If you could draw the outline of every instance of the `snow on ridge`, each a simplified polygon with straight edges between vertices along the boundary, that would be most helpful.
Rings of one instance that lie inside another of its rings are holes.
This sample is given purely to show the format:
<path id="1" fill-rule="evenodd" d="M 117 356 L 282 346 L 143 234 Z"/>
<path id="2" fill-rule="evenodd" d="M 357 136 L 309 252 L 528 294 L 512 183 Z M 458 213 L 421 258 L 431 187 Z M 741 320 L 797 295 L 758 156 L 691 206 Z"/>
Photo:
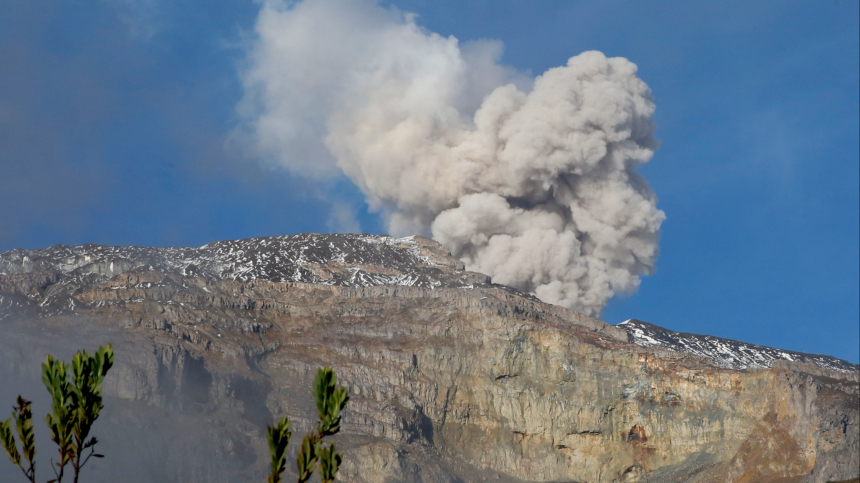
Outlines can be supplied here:
<path id="1" fill-rule="evenodd" d="M 781 360 L 802 362 L 841 372 L 860 371 L 860 366 L 831 356 L 796 352 L 711 336 L 677 332 L 635 319 L 629 319 L 617 325 L 627 331 L 632 342 L 637 345 L 693 354 L 707 358 L 718 366 L 731 369 L 770 368 L 775 360 Z"/>
<path id="2" fill-rule="evenodd" d="M 199 275 L 245 282 L 258 279 L 279 282 L 302 282 L 329 285 L 362 286 L 395 285 L 432 288 L 453 285 L 452 274 L 421 253 L 422 246 L 415 237 L 394 238 L 390 236 L 306 233 L 295 235 L 210 242 L 200 247 L 174 247 L 154 248 L 125 246 L 117 247 L 90 244 L 78 246 L 57 246 L 32 251 L 16 250 L 0 254 L 0 273 L 58 272 L 66 275 L 94 273 L 107 279 L 124 271 L 150 269 L 176 273 L 184 276 Z"/>

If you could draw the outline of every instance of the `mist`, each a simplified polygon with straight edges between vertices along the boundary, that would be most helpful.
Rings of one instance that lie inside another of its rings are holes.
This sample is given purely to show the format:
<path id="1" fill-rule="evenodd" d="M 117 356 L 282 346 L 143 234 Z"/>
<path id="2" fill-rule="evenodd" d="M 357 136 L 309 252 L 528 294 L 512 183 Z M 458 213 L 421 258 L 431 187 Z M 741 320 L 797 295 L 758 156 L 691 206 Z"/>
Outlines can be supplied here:
<path id="1" fill-rule="evenodd" d="M 462 43 L 452 36 L 444 37 L 419 26 L 414 15 L 363 0 L 307 0 L 290 4 L 272 0 L 263 3 L 241 73 L 246 95 L 237 108 L 244 122 L 235 137 L 252 156 L 318 183 L 345 174 L 364 194 L 371 209 L 381 214 L 391 235 L 425 234 L 433 237 L 466 263 L 467 269 L 489 274 L 495 283 L 509 285 L 551 302 L 597 317 L 613 294 L 635 292 L 643 275 L 653 273 L 659 250 L 659 228 L 666 215 L 657 208 L 657 198 L 636 168 L 649 161 L 660 144 L 654 137 L 654 102 L 634 63 L 592 51 L 571 57 L 567 63 L 534 78 L 501 63 L 503 44 L 493 39 Z"/>
<path id="2" fill-rule="evenodd" d="M 94 482 L 210 481 L 214 482 L 265 481 L 267 468 L 265 426 L 273 417 L 265 407 L 266 388 L 250 383 L 235 374 L 212 374 L 202 360 L 191 356 L 176 343 L 160 344 L 135 335 L 132 331 L 74 317 L 66 319 L 3 321 L 3 335 L 0 339 L 0 421 L 9 417 L 17 394 L 31 401 L 36 442 L 36 481 L 54 479 L 51 460 L 57 461 L 57 446 L 52 442 L 43 418 L 50 410 L 50 396 L 41 380 L 41 364 L 47 354 L 69 363 L 77 350 L 84 349 L 92 353 L 101 345 L 113 343 L 116 363 L 106 376 L 104 386 L 104 407 L 90 434 L 100 441 L 95 448 L 104 458 L 92 458 L 81 471 L 81 481 Z M 27 481 L 18 469 L 3 452 L 0 456 L 0 482 Z M 70 480 L 70 469 L 67 465 L 65 480 Z"/>

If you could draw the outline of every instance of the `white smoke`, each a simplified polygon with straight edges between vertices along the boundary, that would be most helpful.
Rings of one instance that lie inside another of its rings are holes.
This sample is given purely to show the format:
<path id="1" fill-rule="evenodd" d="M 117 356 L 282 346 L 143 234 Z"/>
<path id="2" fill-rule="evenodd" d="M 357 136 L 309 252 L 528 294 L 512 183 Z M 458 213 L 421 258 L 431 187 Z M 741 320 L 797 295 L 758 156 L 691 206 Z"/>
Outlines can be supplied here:
<path id="1" fill-rule="evenodd" d="M 382 211 L 392 234 L 430 233 L 471 269 L 492 275 L 493 281 L 536 294 L 540 299 L 597 316 L 614 293 L 635 291 L 642 275 L 651 273 L 658 254 L 659 227 L 665 217 L 656 207 L 656 197 L 635 169 L 650 159 L 659 144 L 654 138 L 654 106 L 648 86 L 636 76 L 636 66 L 623 58 L 607 58 L 599 52 L 584 52 L 533 80 L 498 62 L 503 47 L 496 41 L 461 43 L 418 27 L 413 16 L 363 0 L 311 0 L 290 4 L 269 0 L 262 5 L 243 78 L 247 94 L 240 107 L 255 154 L 301 175 L 320 178 L 345 173 L 365 194 L 372 209 Z"/>

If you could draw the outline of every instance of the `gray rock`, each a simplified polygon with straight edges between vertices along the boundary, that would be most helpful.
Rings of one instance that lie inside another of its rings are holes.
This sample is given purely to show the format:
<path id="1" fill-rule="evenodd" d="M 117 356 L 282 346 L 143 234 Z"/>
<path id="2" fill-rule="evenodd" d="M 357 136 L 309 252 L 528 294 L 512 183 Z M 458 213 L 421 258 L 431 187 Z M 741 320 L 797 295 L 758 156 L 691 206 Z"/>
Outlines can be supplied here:
<path id="1" fill-rule="evenodd" d="M 486 276 L 463 271 L 462 265 L 431 240 L 347 235 L 307 235 L 212 243 L 201 248 L 65 247 L 0 253 L 0 401 L 11 405 L 17 392 L 36 399 L 36 415 L 47 411 L 47 399 L 39 385 L 39 364 L 47 352 L 68 360 L 75 349 L 113 342 L 118 359 L 106 382 L 106 410 L 95 431 L 106 457 L 86 469 L 87 481 L 264 482 L 267 469 L 264 425 L 285 414 L 292 418 L 294 446 L 315 420 L 309 385 L 318 367 L 332 365 L 351 396 L 337 447 L 347 453 L 339 480 L 359 482 L 561 481 L 594 482 L 729 482 L 772 481 L 823 482 L 858 477 L 858 385 L 856 375 L 802 363 L 774 362 L 770 368 L 731 369 L 704 356 L 629 343 L 627 331 L 490 282 Z M 0 464 L 0 481 L 17 477 L 11 464 Z M 41 458 L 50 455 L 47 434 L 38 434 Z"/>

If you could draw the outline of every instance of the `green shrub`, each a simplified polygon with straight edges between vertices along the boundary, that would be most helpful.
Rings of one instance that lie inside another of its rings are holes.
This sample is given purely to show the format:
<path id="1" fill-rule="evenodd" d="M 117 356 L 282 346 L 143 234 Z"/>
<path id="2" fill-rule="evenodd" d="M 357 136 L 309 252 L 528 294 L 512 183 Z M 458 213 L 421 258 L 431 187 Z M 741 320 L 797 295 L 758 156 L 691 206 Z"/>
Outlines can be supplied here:
<path id="1" fill-rule="evenodd" d="M 113 350 L 109 344 L 91 355 L 84 351 L 78 351 L 69 365 L 48 355 L 42 367 L 42 380 L 51 396 L 51 412 L 43 418 L 49 427 L 51 438 L 58 447 L 59 459 L 52 466 L 56 478 L 47 483 L 61 483 L 64 477 L 65 468 L 70 465 L 74 471 L 73 483 L 78 483 L 80 471 L 91 457 L 103 458 L 94 451 L 98 440 L 90 435 L 90 429 L 104 407 L 101 394 L 105 376 L 113 364 Z M 313 383 L 313 391 L 319 415 L 316 429 L 304 437 L 297 456 L 298 483 L 306 483 L 318 469 L 322 483 L 332 483 L 342 461 L 342 454 L 336 452 L 335 444 L 323 440 L 340 432 L 341 413 L 349 399 L 345 388 L 337 386 L 336 373 L 329 366 L 319 370 Z M 31 401 L 25 400 L 19 395 L 11 417 L 0 423 L 0 441 L 9 457 L 31 483 L 35 483 L 36 454 L 31 407 Z M 286 466 L 286 452 L 291 434 L 289 418 L 285 417 L 266 429 L 271 463 L 270 483 L 279 483 Z"/>
<path id="2" fill-rule="evenodd" d="M 3 422 L 0 422 L 0 439 L 6 451 L 13 463 L 17 465 L 31 482 L 35 482 L 35 454 L 36 454 L 32 420 L 32 415 L 30 407 L 31 402 L 24 399 L 19 395 L 17 398 L 17 404 L 13 409 L 13 418 L 10 418 Z M 26 470 L 22 464 L 21 453 L 19 453 L 11 428 L 11 422 L 14 417 L 15 423 L 15 428 L 22 446 L 23 457 L 28 463 Z"/>
<path id="3" fill-rule="evenodd" d="M 337 453 L 334 444 L 323 441 L 324 437 L 336 434 L 340 431 L 341 413 L 349 399 L 345 389 L 336 385 L 336 373 L 328 366 L 318 371 L 313 384 L 313 390 L 319 415 L 316 430 L 305 435 L 299 450 L 297 459 L 298 483 L 303 483 L 309 480 L 316 469 L 319 469 L 321 479 L 323 483 L 329 483 L 333 481 L 342 461 L 342 454 Z M 267 432 L 271 463 L 271 472 L 267 483 L 279 483 L 286 464 L 286 450 L 290 437 L 288 417 L 284 417 L 273 426 L 269 426 Z"/>
<path id="4" fill-rule="evenodd" d="M 101 394 L 105 376 L 113 364 L 113 352 L 110 344 L 91 355 L 84 351 L 77 351 L 70 365 L 49 355 L 42 367 L 42 380 L 52 397 L 51 412 L 43 418 L 49 427 L 51 438 L 58 446 L 59 460 L 51 466 L 57 478 L 48 482 L 62 483 L 65 467 L 71 464 L 74 471 L 73 483 L 78 483 L 80 471 L 92 456 L 100 459 L 103 455 L 95 453 L 96 438 L 89 435 L 92 425 L 98 417 L 103 406 Z M 0 423 L 0 439 L 6 452 L 14 464 L 18 466 L 31 483 L 35 483 L 35 450 L 32 419 L 31 402 L 24 399 L 19 394 L 12 417 Z M 21 447 L 19 452 L 12 430 L 12 418 Z M 82 462 L 82 457 L 89 448 L 89 452 Z M 71 381 L 68 377 L 71 368 Z"/>

